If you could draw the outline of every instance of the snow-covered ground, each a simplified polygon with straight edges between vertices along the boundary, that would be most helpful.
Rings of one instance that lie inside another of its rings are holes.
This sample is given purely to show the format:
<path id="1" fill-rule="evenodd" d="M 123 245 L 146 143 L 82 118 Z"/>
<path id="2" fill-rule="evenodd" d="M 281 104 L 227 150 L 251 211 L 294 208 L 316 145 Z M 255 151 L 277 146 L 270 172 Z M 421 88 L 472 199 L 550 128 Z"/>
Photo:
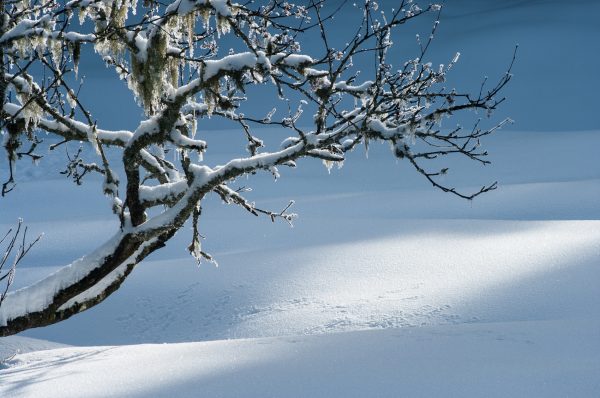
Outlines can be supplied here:
<path id="1" fill-rule="evenodd" d="M 67 348 L 21 355 L 11 362 L 11 368 L 1 371 L 3 396 L 64 397 L 327 397 L 596 397 L 600 391 L 598 355 L 598 321 L 566 320 L 520 321 L 496 323 L 481 323 L 363 331 L 328 335 L 261 338 L 174 344 Z"/>
<path id="2" fill-rule="evenodd" d="M 258 205 L 278 209 L 294 198 L 300 217 L 293 228 L 254 217 L 210 198 L 201 221 L 205 249 L 217 257 L 219 268 L 207 263 L 197 267 L 185 250 L 191 234 L 183 229 L 170 244 L 138 267 L 120 290 L 99 306 L 59 324 L 0 340 L 0 359 L 22 352 L 0 366 L 0 397 L 352 397 L 445 396 L 468 397 L 592 397 L 600 395 L 600 131 L 552 131 L 553 118 L 563 127 L 572 107 L 584 111 L 592 105 L 585 95 L 578 107 L 567 102 L 565 115 L 542 109 L 545 101 L 560 109 L 555 99 L 545 95 L 534 105 L 532 95 L 541 95 L 521 76 L 536 73 L 535 88 L 557 81 L 556 69 L 564 66 L 560 59 L 545 69 L 520 67 L 513 90 L 520 106 L 516 120 L 525 118 L 528 103 L 534 111 L 524 126 L 540 125 L 539 131 L 502 131 L 484 142 L 494 164 L 484 168 L 462 161 L 452 162 L 449 179 L 467 191 L 497 179 L 501 188 L 469 203 L 434 190 L 405 164 L 392 159 L 387 148 L 373 145 L 368 158 L 358 149 L 340 170 L 332 169 L 330 174 L 317 162 L 301 162 L 297 171 L 282 170 L 283 177 L 275 183 L 268 175 L 248 180 Z M 22 215 L 33 234 L 44 231 L 46 235 L 18 271 L 15 285 L 23 287 L 102 244 L 117 227 L 95 181 L 78 188 L 54 172 L 50 158 L 37 168 L 19 169 L 20 186 L 0 203 L 0 232 Z M 565 41 L 584 32 L 577 26 L 554 23 L 566 6 L 562 2 L 536 1 L 521 9 L 515 1 L 495 11 L 496 21 L 511 20 L 516 29 L 500 40 L 496 24 L 466 39 L 456 32 L 447 32 L 453 52 L 455 40 L 464 55 L 482 45 L 517 41 L 532 48 L 521 55 L 526 65 L 547 47 L 534 48 L 535 38 L 527 29 Z M 226 158 L 231 131 L 206 132 L 213 146 L 206 157 Z M 581 15 L 591 19 L 598 6 L 594 2 L 576 1 Z M 530 18 L 527 26 L 519 23 L 534 5 L 549 19 Z M 574 94 L 579 89 L 566 79 L 560 82 L 562 92 Z M 456 12 L 448 17 L 463 23 L 468 13 Z M 578 126 L 594 125 L 587 119 L 578 119 Z M 558 46 L 557 51 L 573 51 L 574 47 Z M 590 47 L 589 56 L 599 57 Z"/>
<path id="3" fill-rule="evenodd" d="M 501 188 L 470 204 L 433 190 L 410 174 L 404 164 L 394 164 L 378 182 L 371 179 L 387 164 L 386 148 L 372 148 L 367 161 L 360 152 L 339 171 L 306 166 L 276 182 L 258 180 L 257 186 L 276 185 L 267 193 L 257 190 L 257 202 L 278 207 L 294 197 L 301 215 L 294 228 L 262 221 L 214 201 L 205 212 L 206 247 L 219 259 L 218 269 L 207 263 L 198 268 L 185 253 L 186 231 L 182 231 L 167 248 L 139 266 L 122 288 L 104 303 L 63 323 L 23 334 L 43 341 L 13 337 L 0 340 L 4 357 L 19 349 L 32 352 L 8 360 L 0 372 L 0 394 L 9 397 L 199 396 L 341 396 L 595 396 L 600 394 L 600 255 L 600 164 L 591 152 L 600 145 L 600 132 L 540 133 L 505 132 L 493 139 L 495 163 L 486 171 L 500 179 Z M 96 197 L 93 183 L 80 188 L 73 202 L 65 192 L 75 191 L 65 180 L 44 181 L 45 195 L 33 199 L 40 183 L 26 182 L 7 200 L 12 214 L 2 217 L 2 228 L 19 212 L 30 209 L 28 223 L 34 231 L 45 230 L 48 234 L 17 275 L 20 286 L 33 281 L 53 269 L 38 264 L 57 265 L 79 255 L 103 241 L 116 224 L 105 220 L 106 203 Z M 481 170 L 464 169 L 463 182 L 482 177 Z M 79 346 L 38 352 L 55 346 L 45 340 Z"/>

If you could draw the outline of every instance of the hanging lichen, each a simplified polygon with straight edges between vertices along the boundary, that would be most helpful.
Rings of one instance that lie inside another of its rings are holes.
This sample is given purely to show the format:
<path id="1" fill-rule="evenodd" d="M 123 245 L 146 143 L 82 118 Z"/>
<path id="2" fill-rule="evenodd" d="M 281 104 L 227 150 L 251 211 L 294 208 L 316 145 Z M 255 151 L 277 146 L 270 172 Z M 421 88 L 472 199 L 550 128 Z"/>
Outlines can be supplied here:
<path id="1" fill-rule="evenodd" d="M 73 68 L 76 78 L 78 74 L 78 68 L 80 59 L 81 51 L 81 43 L 77 41 L 78 42 L 69 42 L 68 45 L 68 49 L 71 55 L 72 60 L 73 64 Z"/>
<path id="2" fill-rule="evenodd" d="M 169 83 L 174 87 L 177 87 L 179 78 L 179 65 L 180 63 L 178 59 L 174 58 L 169 58 L 168 61 Z"/>
<path id="3" fill-rule="evenodd" d="M 126 21 L 129 8 L 128 0 L 124 0 L 122 1 L 114 1 L 112 4 L 110 19 L 111 19 L 111 26 L 117 28 L 121 28 L 125 25 L 125 21 Z"/>
<path id="4" fill-rule="evenodd" d="M 203 20 L 203 27 L 207 32 L 209 29 L 210 25 L 210 21 L 211 9 L 208 7 L 201 7 L 198 12 Z"/>
<path id="5" fill-rule="evenodd" d="M 228 18 L 225 17 L 220 15 L 217 15 L 217 28 L 218 36 L 225 34 L 230 32 L 231 28 L 230 22 L 229 22 Z"/>
<path id="6" fill-rule="evenodd" d="M 208 87 L 204 91 L 204 99 L 207 106 L 207 112 L 209 116 L 213 113 L 219 100 L 218 95 L 219 89 L 220 91 L 220 86 L 218 77 L 215 77 L 206 82 Z"/>
<path id="7" fill-rule="evenodd" d="M 82 25 L 83 25 L 87 16 L 88 11 L 87 7 L 80 7 L 79 10 L 78 14 L 79 24 Z"/>
<path id="8" fill-rule="evenodd" d="M 130 77 L 130 85 L 140 101 L 145 111 L 148 115 L 153 114 L 159 107 L 161 94 L 169 83 L 166 78 L 167 72 L 173 79 L 173 71 L 167 70 L 168 62 L 166 54 L 168 41 L 166 35 L 160 31 L 156 31 L 155 35 L 150 39 L 147 47 L 145 56 L 138 54 L 132 54 L 131 58 L 132 74 Z"/>
<path id="9" fill-rule="evenodd" d="M 25 93 L 16 93 L 17 100 L 24 106 L 20 112 L 25 123 L 25 130 L 29 133 L 36 129 L 39 122 L 44 115 L 44 111 L 30 95 Z"/>
<path id="10" fill-rule="evenodd" d="M 127 0 L 120 1 L 118 0 L 113 2 L 110 11 L 109 26 L 116 31 L 122 29 L 125 25 L 129 8 Z M 118 35 L 110 35 L 108 39 L 108 44 L 111 55 L 117 59 L 121 59 L 125 52 L 126 48 L 125 44 Z"/>
<path id="11" fill-rule="evenodd" d="M 187 37 L 187 39 L 189 50 L 189 56 L 193 58 L 194 52 L 194 42 L 195 30 L 196 12 L 191 12 L 183 17 L 183 28 L 185 29 L 185 33 Z"/>
<path id="12" fill-rule="evenodd" d="M 50 40 L 50 48 L 53 62 L 56 68 L 60 68 L 61 63 L 62 59 L 62 42 L 59 40 Z"/>

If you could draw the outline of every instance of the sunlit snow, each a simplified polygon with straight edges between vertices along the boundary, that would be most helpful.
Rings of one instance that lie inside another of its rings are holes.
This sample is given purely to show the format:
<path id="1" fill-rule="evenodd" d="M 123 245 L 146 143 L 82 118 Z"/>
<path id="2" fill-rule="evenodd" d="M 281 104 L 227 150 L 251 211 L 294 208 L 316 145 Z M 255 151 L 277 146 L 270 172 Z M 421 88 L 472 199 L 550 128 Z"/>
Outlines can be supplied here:
<path id="1" fill-rule="evenodd" d="M 202 223 L 203 244 L 220 263 L 197 265 L 185 250 L 192 234 L 184 227 L 168 246 L 141 263 L 120 289 L 103 303 L 62 323 L 0 339 L 0 397 L 397 397 L 401 396 L 444 397 L 600 397 L 600 157 L 600 134 L 589 93 L 599 77 L 592 73 L 587 84 L 580 75 L 590 75 L 578 62 L 598 63 L 597 26 L 588 22 L 599 8 L 596 2 L 480 2 L 455 1 L 442 13 L 437 54 L 448 60 L 459 50 L 462 58 L 453 68 L 459 82 L 477 76 L 496 73 L 481 67 L 506 59 L 516 41 L 522 44 L 506 106 L 500 113 L 514 118 L 517 123 L 484 141 L 493 163 L 485 168 L 463 161 L 451 162 L 448 179 L 466 191 L 498 179 L 500 187 L 470 203 L 435 190 L 403 162 L 390 159 L 388 147 L 373 145 L 366 160 L 362 147 L 351 154 L 342 168 L 325 169 L 319 162 L 300 162 L 294 171 L 283 167 L 276 183 L 268 173 L 238 182 L 255 188 L 249 197 L 265 208 L 280 209 L 294 199 L 295 227 L 254 217 L 211 196 L 205 203 Z M 0 233 L 13 225 L 18 216 L 24 218 L 32 234 L 46 234 L 16 273 L 15 288 L 26 286 L 102 246 L 119 228 L 97 179 L 77 187 L 54 171 L 64 166 L 59 156 L 42 160 L 42 166 L 17 169 L 18 188 L 0 202 Z M 228 145 L 240 135 L 228 130 L 202 130 L 200 121 L 198 137 L 212 144 L 205 158 L 215 165 L 242 156 Z M 140 191 L 144 200 L 179 192 L 178 182 L 158 188 L 147 186 Z M 103 139 L 129 140 L 133 133 L 123 130 L 111 137 L 98 129 Z M 263 136 L 277 144 L 286 137 L 266 129 Z M 287 57 L 287 63 L 307 63 L 309 58 Z M 257 59 L 244 55 L 234 62 L 255 63 Z M 334 20 L 344 32 L 343 17 Z"/>

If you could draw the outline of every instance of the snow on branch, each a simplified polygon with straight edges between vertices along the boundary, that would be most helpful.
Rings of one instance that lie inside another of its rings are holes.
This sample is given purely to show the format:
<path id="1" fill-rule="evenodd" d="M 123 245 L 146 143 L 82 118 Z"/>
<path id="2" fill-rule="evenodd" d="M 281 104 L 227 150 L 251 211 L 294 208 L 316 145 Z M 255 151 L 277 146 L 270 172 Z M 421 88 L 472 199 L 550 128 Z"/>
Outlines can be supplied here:
<path id="1" fill-rule="evenodd" d="M 446 156 L 462 156 L 480 165 L 489 163 L 483 139 L 510 121 L 506 120 L 484 128 L 485 121 L 477 121 L 470 127 L 442 128 L 442 121 L 472 110 L 490 116 L 503 101 L 502 90 L 511 81 L 514 55 L 505 73 L 493 84 L 484 79 L 478 92 L 473 93 L 447 87 L 445 82 L 460 58 L 458 53 L 441 66 L 427 61 L 428 50 L 438 28 L 441 6 L 434 4 L 419 6 L 416 1 L 401 1 L 393 10 L 369 0 L 351 7 L 356 13 L 354 34 L 342 40 L 331 33 L 333 18 L 345 2 L 328 15 L 322 1 L 301 2 L 265 1 L 234 3 L 229 0 L 177 0 L 164 4 L 153 0 L 139 5 L 133 0 L 75 0 L 64 3 L 42 0 L 3 2 L 4 18 L 0 24 L 0 81 L 2 146 L 9 165 L 8 176 L 3 176 L 3 196 L 17 184 L 13 167 L 25 157 L 44 162 L 36 151 L 44 132 L 61 140 L 49 149 L 71 142 L 88 142 L 93 149 L 67 155 L 65 173 L 80 184 L 86 173 L 97 172 L 104 176 L 100 194 L 107 194 L 120 226 L 114 237 L 94 253 L 72 263 L 37 284 L 6 295 L 0 314 L 0 336 L 60 321 L 99 303 L 115 290 L 144 257 L 163 246 L 188 220 L 192 222 L 192 241 L 188 249 L 197 260 L 215 261 L 201 246 L 202 201 L 211 193 L 216 193 L 224 203 L 239 206 L 251 214 L 292 222 L 295 216 L 284 203 L 281 211 L 261 209 L 252 202 L 250 189 L 231 189 L 238 179 L 265 172 L 279 179 L 279 166 L 295 167 L 300 158 L 318 159 L 327 166 L 347 160 L 347 152 L 374 141 L 389 143 L 392 156 L 407 163 L 437 189 L 469 199 L 496 188 L 493 182 L 474 192 L 463 192 L 448 183 L 449 167 L 442 165 Z M 96 57 L 105 64 L 118 83 L 125 85 L 141 110 L 136 129 L 105 130 L 106 121 L 96 119 L 97 96 L 80 95 L 88 90 L 79 72 L 81 57 Z M 221 119 L 238 129 L 242 148 L 230 148 L 236 156 L 218 165 L 209 162 L 211 143 L 203 125 L 208 117 Z M 413 56 L 399 63 L 389 58 L 389 50 L 410 21 L 430 13 L 435 20 L 425 41 L 418 38 Z M 264 127 L 274 128 L 281 145 L 269 146 Z M 374 65 L 361 71 L 362 64 Z M 306 48 L 317 48 L 308 55 Z"/>

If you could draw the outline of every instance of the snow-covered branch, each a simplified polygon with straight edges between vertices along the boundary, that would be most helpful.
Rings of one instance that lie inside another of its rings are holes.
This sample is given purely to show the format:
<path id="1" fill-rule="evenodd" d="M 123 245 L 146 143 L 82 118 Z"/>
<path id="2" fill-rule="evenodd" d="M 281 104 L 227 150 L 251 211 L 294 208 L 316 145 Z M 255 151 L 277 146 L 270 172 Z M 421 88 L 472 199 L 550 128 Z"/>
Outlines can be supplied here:
<path id="1" fill-rule="evenodd" d="M 492 113 L 503 101 L 502 90 L 511 79 L 512 62 L 495 85 L 485 80 L 477 94 L 446 88 L 444 81 L 460 57 L 458 53 L 444 65 L 435 66 L 425 60 L 439 21 L 434 20 L 428 41 L 417 43 L 416 56 L 396 66 L 387 58 L 399 26 L 426 14 L 438 17 L 441 6 L 433 4 L 421 7 L 406 0 L 392 10 L 382 10 L 374 1 L 368 0 L 353 8 L 358 11 L 356 33 L 337 46 L 329 31 L 335 12 L 327 15 L 321 1 L 298 4 L 280 1 L 261 1 L 236 4 L 229 0 L 175 0 L 167 4 L 151 1 L 141 6 L 132 0 L 74 0 L 61 5 L 51 0 L 0 1 L 5 15 L 0 24 L 0 108 L 4 150 L 10 166 L 1 193 L 7 195 L 17 182 L 12 169 L 24 157 L 41 160 L 36 151 L 42 131 L 60 139 L 50 149 L 71 141 L 87 143 L 94 151 L 81 149 L 74 155 L 67 154 L 65 173 L 79 184 L 88 172 L 99 172 L 104 178 L 100 192 L 107 194 L 120 227 L 115 236 L 95 252 L 67 266 L 37 284 L 6 295 L 0 314 L 0 335 L 14 334 L 26 329 L 58 322 L 101 302 L 116 289 L 142 259 L 165 244 L 189 219 L 192 224 L 192 242 L 188 248 L 195 259 L 214 260 L 201 246 L 199 228 L 203 201 L 210 192 L 252 214 L 292 222 L 291 202 L 280 211 L 260 209 L 252 202 L 250 190 L 231 188 L 240 177 L 265 172 L 279 178 L 278 166 L 296 167 L 300 158 L 315 158 L 329 166 L 346 160 L 348 151 L 374 141 L 388 142 L 395 157 L 406 162 L 438 189 L 469 199 L 495 188 L 494 182 L 473 193 L 458 192 L 442 178 L 449 170 L 444 167 L 430 169 L 428 160 L 457 155 L 485 165 L 488 161 L 481 141 L 505 122 L 484 129 L 478 121 L 472 129 L 458 127 L 450 132 L 439 127 L 442 120 L 470 110 Z M 141 110 L 136 129 L 106 130 L 107 123 L 95 118 L 95 103 L 78 94 L 87 89 L 79 74 L 80 58 L 97 56 L 127 87 Z M 247 152 L 216 166 L 205 160 L 212 144 L 203 131 L 206 118 L 220 118 L 238 128 Z M 282 145 L 269 148 L 262 136 L 264 126 L 276 127 Z M 321 49 L 307 53 L 301 46 L 305 40 L 318 40 Z M 373 69 L 360 71 L 359 63 L 366 56 Z M 255 96 L 270 89 L 274 95 L 267 100 Z"/>

